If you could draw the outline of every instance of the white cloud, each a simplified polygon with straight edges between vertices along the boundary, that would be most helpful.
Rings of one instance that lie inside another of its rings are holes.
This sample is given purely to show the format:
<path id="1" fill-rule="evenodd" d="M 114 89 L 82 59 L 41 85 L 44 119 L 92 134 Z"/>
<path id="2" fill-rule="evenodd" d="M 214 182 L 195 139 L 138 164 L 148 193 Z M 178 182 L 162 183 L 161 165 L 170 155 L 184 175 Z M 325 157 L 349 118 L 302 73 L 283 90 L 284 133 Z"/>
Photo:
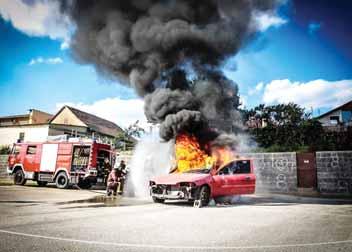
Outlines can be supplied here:
<path id="1" fill-rule="evenodd" d="M 56 106 L 57 110 L 61 108 L 62 106 L 67 105 L 97 116 L 111 121 L 124 128 L 134 123 L 139 119 L 139 125 L 148 131 L 150 124 L 148 124 L 146 118 L 144 114 L 144 101 L 141 99 L 132 99 L 124 100 L 116 97 L 114 98 L 107 98 L 100 100 L 98 100 L 90 104 L 78 103 L 67 102 L 63 103 L 57 103 Z"/>
<path id="2" fill-rule="evenodd" d="M 70 28 L 72 25 L 68 16 L 64 15 L 60 12 L 58 1 L 32 1 L 10 0 L 1 0 L 0 9 L 0 14 L 6 21 L 10 21 L 15 28 L 30 36 L 47 36 L 55 40 L 59 40 L 63 41 L 64 45 L 68 45 L 70 38 Z M 63 50 L 66 46 L 62 46 Z"/>
<path id="3" fill-rule="evenodd" d="M 263 82 L 259 82 L 254 88 L 250 89 L 249 88 L 248 94 L 250 95 L 254 95 L 259 93 L 263 90 L 264 84 Z"/>
<path id="4" fill-rule="evenodd" d="M 263 32 L 272 27 L 278 27 L 283 25 L 287 23 L 289 21 L 285 19 L 284 19 L 276 14 L 277 13 L 269 12 L 256 12 L 252 17 L 252 23 L 251 25 L 253 29 Z"/>
<path id="5" fill-rule="evenodd" d="M 60 48 L 61 50 L 65 50 L 69 48 L 70 45 L 68 40 L 66 40 L 62 42 L 60 46 Z"/>
<path id="6" fill-rule="evenodd" d="M 240 98 L 240 104 L 242 104 L 238 107 L 241 109 L 245 109 L 247 104 L 248 104 L 248 97 L 244 95 L 241 95 Z"/>
<path id="7" fill-rule="evenodd" d="M 267 104 L 284 103 L 293 102 L 307 108 L 332 108 L 340 105 L 352 99 L 352 80 L 328 81 L 320 79 L 307 82 L 293 82 L 287 79 L 281 80 L 274 80 L 264 86 L 263 102 Z"/>
<path id="8" fill-rule="evenodd" d="M 63 60 L 59 57 L 51 58 L 47 58 L 39 57 L 37 58 L 29 60 L 31 61 L 27 64 L 30 66 L 37 64 L 47 64 L 51 65 L 64 63 L 63 62 Z"/>

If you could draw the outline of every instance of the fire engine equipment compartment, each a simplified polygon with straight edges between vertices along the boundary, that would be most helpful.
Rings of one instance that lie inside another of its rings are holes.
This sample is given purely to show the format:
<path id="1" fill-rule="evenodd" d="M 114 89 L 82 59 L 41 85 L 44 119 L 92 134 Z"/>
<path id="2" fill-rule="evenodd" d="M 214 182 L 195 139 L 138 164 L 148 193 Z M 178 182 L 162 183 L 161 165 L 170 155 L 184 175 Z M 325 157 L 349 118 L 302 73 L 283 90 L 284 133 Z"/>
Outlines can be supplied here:
<path id="1" fill-rule="evenodd" d="M 87 169 L 89 160 L 90 152 L 90 146 L 74 146 L 73 151 L 72 164 L 71 168 L 71 172 L 80 171 L 84 171 Z"/>

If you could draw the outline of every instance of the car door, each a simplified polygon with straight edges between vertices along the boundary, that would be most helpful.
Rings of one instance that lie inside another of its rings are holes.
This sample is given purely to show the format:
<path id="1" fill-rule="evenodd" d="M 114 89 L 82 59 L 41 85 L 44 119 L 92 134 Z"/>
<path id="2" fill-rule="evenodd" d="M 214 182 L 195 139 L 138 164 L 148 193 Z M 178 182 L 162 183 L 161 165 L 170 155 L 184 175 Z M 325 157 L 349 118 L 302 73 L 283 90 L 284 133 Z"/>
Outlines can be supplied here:
<path id="1" fill-rule="evenodd" d="M 255 189 L 255 183 L 256 179 L 253 170 L 252 162 L 249 160 L 238 160 L 229 168 L 232 169 L 232 177 L 235 177 L 230 181 L 235 184 L 232 185 L 234 189 L 233 190 L 234 194 L 250 194 L 254 193 Z"/>
<path id="2" fill-rule="evenodd" d="M 232 167 L 235 163 L 235 161 L 232 162 L 219 169 L 215 175 L 213 177 L 213 196 L 224 196 L 236 194 L 240 194 L 235 190 L 239 189 L 236 187 L 239 183 L 240 182 L 236 180 L 242 179 L 238 176 L 233 176 L 232 171 Z"/>

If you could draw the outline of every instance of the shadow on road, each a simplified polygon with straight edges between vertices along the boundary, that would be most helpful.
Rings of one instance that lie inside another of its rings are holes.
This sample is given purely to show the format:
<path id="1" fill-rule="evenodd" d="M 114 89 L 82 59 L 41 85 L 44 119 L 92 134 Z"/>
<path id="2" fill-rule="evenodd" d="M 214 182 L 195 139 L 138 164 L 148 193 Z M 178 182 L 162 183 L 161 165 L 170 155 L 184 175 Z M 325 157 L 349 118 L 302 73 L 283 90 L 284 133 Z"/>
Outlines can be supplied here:
<path id="1" fill-rule="evenodd" d="M 288 197 L 282 196 L 278 198 L 269 196 L 235 196 L 233 197 L 223 197 L 216 200 L 216 201 L 212 200 L 207 207 L 230 207 L 253 206 L 288 206 L 305 204 L 328 205 L 352 205 L 352 200 L 332 199 L 316 198 L 294 197 Z M 193 207 L 193 203 L 185 201 L 167 201 L 163 204 L 168 205 L 188 207 Z"/>

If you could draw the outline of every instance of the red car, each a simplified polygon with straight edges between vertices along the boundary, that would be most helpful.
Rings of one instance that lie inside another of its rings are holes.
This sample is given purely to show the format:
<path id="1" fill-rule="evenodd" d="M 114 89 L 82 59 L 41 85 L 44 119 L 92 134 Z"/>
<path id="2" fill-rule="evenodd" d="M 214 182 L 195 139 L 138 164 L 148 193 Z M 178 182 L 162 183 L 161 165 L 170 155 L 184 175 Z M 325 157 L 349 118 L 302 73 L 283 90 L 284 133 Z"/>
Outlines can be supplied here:
<path id="1" fill-rule="evenodd" d="M 217 199 L 219 197 L 246 194 L 253 194 L 255 191 L 255 183 L 256 179 L 252 160 L 246 159 L 239 160 L 234 160 L 222 166 L 218 169 L 213 168 L 207 169 L 192 170 L 184 173 L 173 173 L 153 178 L 150 182 L 150 193 L 154 202 L 158 203 L 162 203 L 166 200 L 177 200 L 182 199 L 194 202 L 194 206 L 199 207 L 208 205 L 211 198 Z"/>

